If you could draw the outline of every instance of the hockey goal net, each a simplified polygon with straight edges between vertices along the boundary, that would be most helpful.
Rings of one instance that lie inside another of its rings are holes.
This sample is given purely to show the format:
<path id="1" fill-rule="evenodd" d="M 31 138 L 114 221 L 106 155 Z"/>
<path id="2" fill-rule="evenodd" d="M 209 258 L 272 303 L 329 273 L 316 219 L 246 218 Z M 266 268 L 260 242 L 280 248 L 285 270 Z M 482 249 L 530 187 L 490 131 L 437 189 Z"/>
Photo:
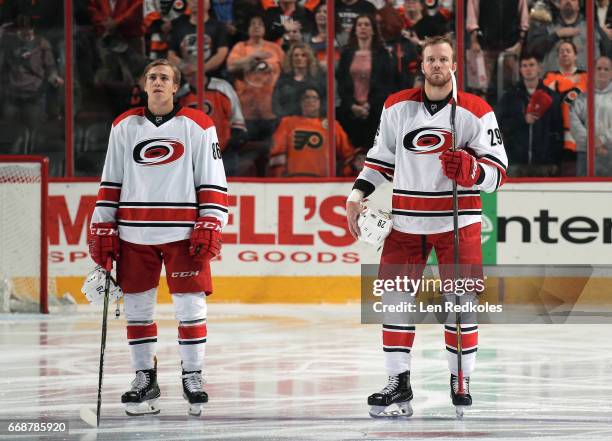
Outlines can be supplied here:
<path id="1" fill-rule="evenodd" d="M 48 159 L 44 157 L 32 156 L 0 156 L 0 311 L 32 312 L 37 311 L 48 313 L 47 239 Z"/>

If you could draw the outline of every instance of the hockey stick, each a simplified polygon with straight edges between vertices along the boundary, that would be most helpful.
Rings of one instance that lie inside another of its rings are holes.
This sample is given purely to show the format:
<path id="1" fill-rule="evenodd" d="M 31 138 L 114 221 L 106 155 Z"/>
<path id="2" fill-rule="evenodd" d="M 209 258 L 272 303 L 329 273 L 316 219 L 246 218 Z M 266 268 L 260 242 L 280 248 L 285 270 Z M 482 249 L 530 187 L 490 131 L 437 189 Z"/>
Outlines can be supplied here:
<path id="1" fill-rule="evenodd" d="M 92 410 L 87 407 L 81 408 L 80 413 L 81 419 L 91 426 L 94 427 L 99 427 L 100 421 L 101 407 L 102 399 L 101 395 L 102 391 L 104 361 L 104 356 L 106 343 L 107 325 L 107 317 L 109 302 L 110 285 L 112 266 L 112 260 L 109 256 L 106 263 L 106 272 L 104 296 L 104 303 L 102 324 L 101 341 L 99 364 L 98 393 L 97 398 L 97 407 L 95 415 Z"/>
<path id="2" fill-rule="evenodd" d="M 454 278 L 455 284 L 458 279 L 459 273 L 459 237 L 458 214 L 458 193 L 457 184 L 455 180 L 452 181 L 453 209 L 453 230 L 454 252 Z M 461 395 L 465 394 L 463 383 L 462 355 L 461 313 L 459 309 L 456 318 L 457 352 L 458 388 L 457 393 Z M 456 117 L 457 95 L 457 82 L 452 68 L 450 72 L 452 84 L 452 98 L 450 124 L 451 128 L 451 150 L 456 152 L 457 146 L 457 137 L 455 121 Z M 455 300 L 458 298 L 455 293 Z"/>
<path id="3" fill-rule="evenodd" d="M 533 141 L 533 124 L 529 124 L 529 136 L 528 155 L 528 166 L 531 166 L 532 161 Z"/>

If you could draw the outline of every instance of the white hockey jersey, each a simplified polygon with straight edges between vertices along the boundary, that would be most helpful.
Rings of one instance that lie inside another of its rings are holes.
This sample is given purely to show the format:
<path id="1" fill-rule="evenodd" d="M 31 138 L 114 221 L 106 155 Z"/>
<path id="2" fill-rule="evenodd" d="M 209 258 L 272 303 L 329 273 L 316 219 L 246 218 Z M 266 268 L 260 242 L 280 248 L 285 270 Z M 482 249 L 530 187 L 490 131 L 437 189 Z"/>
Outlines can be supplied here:
<path id="1" fill-rule="evenodd" d="M 369 186 L 377 187 L 386 180 L 393 180 L 392 209 L 394 228 L 402 232 L 416 234 L 428 234 L 445 232 L 453 230 L 453 212 L 452 181 L 444 175 L 439 157 L 442 153 L 450 148 L 452 142 L 450 126 L 451 103 L 432 115 L 425 107 L 422 89 L 407 89 L 392 95 L 386 100 L 373 148 L 368 152 L 364 167 L 354 186 L 367 192 Z M 455 118 L 458 148 L 465 148 L 476 157 L 484 172 L 484 178 L 480 184 L 470 188 L 458 186 L 459 228 L 481 221 L 481 207 L 480 191 L 493 192 L 504 182 L 507 165 L 507 158 L 498 124 L 491 108 L 486 102 L 472 94 L 459 92 Z"/>
<path id="2" fill-rule="evenodd" d="M 211 119 L 201 111 L 177 106 L 169 116 L 157 118 L 144 108 L 131 109 L 118 117 L 112 125 L 107 153 L 92 223 L 105 222 L 116 222 L 119 227 L 119 237 L 123 240 L 138 244 L 160 244 L 189 239 L 197 216 L 215 216 L 225 226 L 228 217 L 227 184 L 216 131 Z"/>

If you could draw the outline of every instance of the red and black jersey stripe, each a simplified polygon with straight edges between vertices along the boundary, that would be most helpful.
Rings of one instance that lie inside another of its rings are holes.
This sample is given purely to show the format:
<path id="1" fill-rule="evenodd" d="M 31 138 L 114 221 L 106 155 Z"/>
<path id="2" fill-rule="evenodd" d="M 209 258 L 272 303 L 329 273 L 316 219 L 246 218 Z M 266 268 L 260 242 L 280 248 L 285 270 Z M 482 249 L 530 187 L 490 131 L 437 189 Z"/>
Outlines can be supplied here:
<path id="1" fill-rule="evenodd" d="M 505 182 L 506 178 L 507 168 L 504 163 L 494 156 L 488 154 L 478 159 L 478 163 L 479 162 L 493 166 L 497 170 L 496 183 L 496 190 Z"/>
<path id="2" fill-rule="evenodd" d="M 364 167 L 372 169 L 382 174 L 386 179 L 390 181 L 393 179 L 395 165 L 390 163 L 369 157 L 365 159 Z"/>
<path id="3" fill-rule="evenodd" d="M 393 189 L 392 213 L 396 215 L 419 217 L 440 217 L 453 215 L 453 204 L 452 191 L 428 192 Z M 459 215 L 481 215 L 482 204 L 479 190 L 458 190 Z"/>
<path id="4" fill-rule="evenodd" d="M 203 210 L 216 210 L 224 213 L 228 213 L 228 196 L 227 188 L 214 185 L 201 185 L 196 188 L 198 200 L 198 209 Z"/>
<path id="5" fill-rule="evenodd" d="M 117 214 L 117 223 L 122 226 L 137 227 L 193 227 L 197 217 L 197 204 L 186 202 L 120 202 Z"/>
<path id="6" fill-rule="evenodd" d="M 120 197 L 122 185 L 121 183 L 118 183 L 106 181 L 102 181 L 99 188 L 97 198 L 96 206 L 117 208 Z"/>

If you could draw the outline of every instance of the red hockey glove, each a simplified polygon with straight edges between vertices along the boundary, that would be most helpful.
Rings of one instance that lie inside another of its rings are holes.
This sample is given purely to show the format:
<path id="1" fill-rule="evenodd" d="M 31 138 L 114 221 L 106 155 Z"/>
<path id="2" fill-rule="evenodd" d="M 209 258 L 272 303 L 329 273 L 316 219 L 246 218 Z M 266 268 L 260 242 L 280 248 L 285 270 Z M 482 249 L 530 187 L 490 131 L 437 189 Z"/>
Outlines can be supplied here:
<path id="1" fill-rule="evenodd" d="M 472 187 L 478 180 L 482 172 L 482 170 L 475 158 L 464 150 L 455 150 L 457 151 L 446 150 L 440 157 L 444 174 L 449 178 L 456 181 L 458 185 L 465 187 Z"/>
<path id="2" fill-rule="evenodd" d="M 189 250 L 190 256 L 194 256 L 198 260 L 209 260 L 218 255 L 221 249 L 221 224 L 219 220 L 211 216 L 205 216 L 197 218 L 190 240 L 190 246 Z"/>
<path id="3" fill-rule="evenodd" d="M 109 222 L 107 223 L 95 223 L 91 225 L 90 230 L 89 249 L 90 255 L 96 264 L 106 268 L 108 258 L 116 260 L 119 254 L 119 242 L 117 225 Z"/>

